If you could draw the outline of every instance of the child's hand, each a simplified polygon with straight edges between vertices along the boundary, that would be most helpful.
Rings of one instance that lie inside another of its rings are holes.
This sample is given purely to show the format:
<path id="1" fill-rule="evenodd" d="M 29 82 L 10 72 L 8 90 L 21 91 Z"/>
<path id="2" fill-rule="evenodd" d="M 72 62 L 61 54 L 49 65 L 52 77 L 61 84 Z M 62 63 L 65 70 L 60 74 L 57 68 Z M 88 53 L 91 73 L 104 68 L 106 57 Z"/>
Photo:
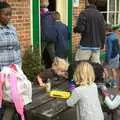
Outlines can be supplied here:
<path id="1" fill-rule="evenodd" d="M 44 84 L 42 80 L 38 75 L 37 78 L 38 82 L 40 86 L 41 87 L 45 87 L 45 82 Z"/>
<path id="2" fill-rule="evenodd" d="M 109 96 L 110 94 L 109 95 L 108 91 L 103 90 L 102 93 L 103 96 Z"/>
<path id="3" fill-rule="evenodd" d="M 68 73 L 66 71 L 63 76 L 65 79 L 68 79 Z"/>
<path id="4" fill-rule="evenodd" d="M 105 96 L 109 96 L 109 93 L 105 85 L 102 85 L 100 88 L 102 92 L 102 95 Z"/>

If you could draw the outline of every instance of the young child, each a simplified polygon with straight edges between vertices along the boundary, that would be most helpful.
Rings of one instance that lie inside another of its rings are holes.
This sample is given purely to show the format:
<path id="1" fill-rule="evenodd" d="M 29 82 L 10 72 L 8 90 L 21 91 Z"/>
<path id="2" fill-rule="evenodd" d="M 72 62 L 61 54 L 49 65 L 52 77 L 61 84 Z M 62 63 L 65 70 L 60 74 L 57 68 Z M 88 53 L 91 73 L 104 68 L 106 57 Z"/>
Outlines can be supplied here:
<path id="1" fill-rule="evenodd" d="M 107 90 L 112 88 L 108 88 L 106 87 L 110 87 L 110 83 L 109 86 L 104 79 L 105 78 L 106 70 L 104 70 L 101 64 L 95 63 L 91 63 L 94 69 L 95 73 L 95 82 L 96 82 L 98 87 L 99 97 L 102 107 L 103 111 L 106 112 L 106 107 L 108 112 L 109 110 L 109 112 L 108 116 L 105 117 L 105 118 L 107 117 L 107 120 L 109 115 L 110 117 L 112 114 L 112 120 L 119 120 L 120 116 L 120 108 L 119 110 L 120 102 L 120 95 L 119 91 L 115 96 L 110 92 L 107 92 L 109 91 Z M 114 89 L 113 87 L 112 89 Z"/>
<path id="2" fill-rule="evenodd" d="M 68 72 L 68 77 L 69 81 L 72 80 L 74 82 L 73 76 L 76 68 L 79 63 L 84 61 L 85 62 L 89 62 L 92 66 L 94 70 L 95 74 L 95 81 L 94 81 L 97 85 L 99 89 L 99 84 L 100 86 L 105 84 L 104 77 L 105 75 L 103 66 L 101 64 L 88 61 L 84 60 L 80 60 L 82 61 L 74 61 L 69 65 Z"/>
<path id="3" fill-rule="evenodd" d="M 55 49 L 55 55 L 62 58 L 66 59 L 68 56 L 68 49 L 70 37 L 70 33 L 69 33 L 67 25 L 61 22 L 60 17 L 60 13 L 56 11 L 54 11 L 53 13 L 52 11 L 53 18 L 55 21 L 54 26 L 57 34 L 56 38 Z"/>
<path id="4" fill-rule="evenodd" d="M 97 83 L 95 84 L 104 83 L 104 69 L 102 65 L 98 63 L 96 63 L 90 62 L 90 63 L 92 66 L 94 70 L 95 74 L 95 81 L 93 82 Z"/>
<path id="5" fill-rule="evenodd" d="M 62 77 L 66 79 L 67 79 L 67 70 L 69 65 L 67 61 L 58 57 L 57 56 L 54 60 L 54 61 L 51 68 L 44 70 L 46 71 L 40 72 L 37 76 L 37 80 L 39 84 L 41 87 L 46 85 L 43 83 L 46 82 L 48 78 L 52 79 L 54 77 L 57 75 L 57 76 Z"/>
<path id="6" fill-rule="evenodd" d="M 74 74 L 74 79 L 76 83 L 77 87 L 73 90 L 71 96 L 67 101 L 67 105 L 70 106 L 74 106 L 76 103 L 77 120 L 104 120 L 104 118 L 101 107 L 100 102 L 98 97 L 98 93 L 96 84 L 94 83 L 95 77 L 95 75 L 92 65 L 87 62 L 83 62 L 85 61 L 81 62 L 80 62 L 77 67 Z"/>
<path id="7" fill-rule="evenodd" d="M 77 66 L 81 61 L 72 61 L 69 66 L 68 69 L 67 73 L 68 71 L 68 89 L 71 93 L 75 87 L 76 89 L 76 85 L 75 82 L 73 78 L 74 73 Z"/>
<path id="8" fill-rule="evenodd" d="M 110 74 L 111 76 L 113 80 L 112 79 L 113 86 L 117 87 L 116 86 L 116 84 L 118 80 L 118 76 L 117 71 L 119 70 L 116 70 L 120 67 L 119 66 L 120 61 L 119 63 L 120 54 L 120 50 L 119 52 L 120 47 L 118 38 L 116 32 L 118 30 L 114 29 L 116 30 L 112 30 L 112 26 L 109 24 L 107 24 L 106 27 L 106 42 L 105 46 L 106 50 L 106 60 L 107 64 L 105 68 L 106 70 L 106 74 L 111 73 Z M 108 76 L 110 75 L 106 75 Z M 108 70 L 108 73 L 107 72 Z"/>
<path id="9" fill-rule="evenodd" d="M 109 111 L 108 117 L 107 115 L 105 118 L 107 117 L 107 120 L 109 115 L 110 117 L 110 112 L 112 116 L 112 120 L 119 120 L 120 116 L 120 112 L 119 108 L 120 104 L 120 93 L 118 92 L 115 96 L 109 92 L 108 93 L 108 89 L 112 89 L 110 88 L 106 88 L 111 86 L 109 85 L 111 84 L 107 85 L 108 83 L 107 84 L 105 80 L 104 80 L 106 72 L 106 71 L 101 64 L 95 63 L 91 63 L 94 69 L 95 73 L 95 82 L 96 82 L 98 87 L 99 97 L 102 107 L 102 108 L 105 113 L 104 109 L 105 107 L 105 111 L 106 109 L 107 107 L 107 111 Z"/>
<path id="10" fill-rule="evenodd" d="M 108 91 L 104 85 L 104 88 L 102 89 L 102 93 L 104 97 L 104 103 L 108 108 L 110 110 L 109 115 L 111 112 L 112 116 L 112 120 L 119 120 L 120 118 L 120 92 L 117 93 L 119 94 L 113 95 L 110 93 Z"/>
<path id="11" fill-rule="evenodd" d="M 105 73 L 103 73 L 107 71 L 104 71 L 104 70 L 101 64 L 95 63 L 91 63 L 94 69 L 95 73 L 95 81 L 97 84 L 99 89 L 100 88 L 102 91 L 102 95 L 104 98 L 104 102 L 108 107 L 110 109 L 116 109 L 120 104 L 120 94 L 119 92 L 116 96 L 111 95 L 111 93 L 109 93 L 106 85 L 106 81 L 104 81 L 104 77 Z M 112 98 L 110 97 L 112 96 Z"/>
<path id="12" fill-rule="evenodd" d="M 119 93 L 115 96 L 112 97 L 114 98 L 110 98 L 110 94 L 107 90 L 103 92 L 103 93 L 105 97 L 105 101 L 104 99 L 105 104 L 109 107 L 108 108 L 113 110 L 114 109 L 118 108 L 120 105 L 120 93 Z"/>

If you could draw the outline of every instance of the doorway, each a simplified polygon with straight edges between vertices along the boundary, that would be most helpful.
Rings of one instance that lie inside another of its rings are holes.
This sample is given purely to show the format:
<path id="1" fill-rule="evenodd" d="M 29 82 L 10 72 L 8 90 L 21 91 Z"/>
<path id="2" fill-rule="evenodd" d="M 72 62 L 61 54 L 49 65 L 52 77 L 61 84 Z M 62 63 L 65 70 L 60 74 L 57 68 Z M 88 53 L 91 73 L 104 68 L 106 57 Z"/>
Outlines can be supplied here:
<path id="1" fill-rule="evenodd" d="M 49 11 L 56 11 L 56 0 L 49 0 L 49 6 L 48 7 Z"/>
<path id="2" fill-rule="evenodd" d="M 61 21 L 66 24 L 68 25 L 68 0 L 49 0 L 49 6 L 48 7 L 49 11 L 58 11 L 60 13 L 61 17 Z"/>
<path id="3" fill-rule="evenodd" d="M 98 9 L 98 10 L 102 12 L 107 11 L 107 0 L 98 0 L 96 4 L 96 5 Z M 106 21 L 107 17 L 107 14 L 105 13 L 103 13 L 104 18 Z"/>
<path id="4" fill-rule="evenodd" d="M 61 17 L 61 20 L 63 23 L 68 25 L 68 0 L 56 0 L 56 10 L 60 13 Z M 72 9 L 72 8 L 71 7 L 71 9 Z"/>

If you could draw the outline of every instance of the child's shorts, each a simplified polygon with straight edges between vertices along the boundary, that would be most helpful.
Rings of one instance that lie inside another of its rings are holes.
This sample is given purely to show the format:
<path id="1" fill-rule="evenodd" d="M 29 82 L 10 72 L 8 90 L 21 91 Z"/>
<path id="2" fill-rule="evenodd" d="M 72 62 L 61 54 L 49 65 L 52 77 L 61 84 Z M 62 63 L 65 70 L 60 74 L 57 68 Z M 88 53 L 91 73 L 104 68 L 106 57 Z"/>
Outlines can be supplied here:
<path id="1" fill-rule="evenodd" d="M 119 55 L 118 55 L 114 58 L 109 60 L 108 67 L 108 68 L 112 69 L 113 68 L 119 68 L 120 61 L 119 60 Z"/>

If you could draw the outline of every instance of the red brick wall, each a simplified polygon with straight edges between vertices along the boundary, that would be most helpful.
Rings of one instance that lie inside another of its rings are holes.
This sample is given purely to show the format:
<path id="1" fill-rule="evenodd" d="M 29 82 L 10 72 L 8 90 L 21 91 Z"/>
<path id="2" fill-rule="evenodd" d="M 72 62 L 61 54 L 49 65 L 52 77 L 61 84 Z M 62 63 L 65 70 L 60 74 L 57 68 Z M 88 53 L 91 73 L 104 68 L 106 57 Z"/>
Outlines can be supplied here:
<path id="1" fill-rule="evenodd" d="M 7 1 L 11 6 L 13 8 L 12 13 L 12 17 L 11 21 L 16 28 L 18 35 L 21 45 L 21 49 L 23 55 L 25 51 L 30 45 L 31 43 L 31 38 L 30 33 L 31 35 L 30 30 L 30 0 L 7 0 Z"/>
<path id="2" fill-rule="evenodd" d="M 73 7 L 73 15 L 72 22 L 73 28 L 76 24 L 77 17 L 82 10 L 84 10 L 86 2 L 84 1 L 86 0 L 80 0 L 79 7 Z M 76 34 L 72 32 L 73 33 L 72 36 L 72 46 L 73 56 L 74 58 L 74 53 L 75 53 L 77 48 L 79 44 L 80 38 L 80 34 Z"/>
<path id="3" fill-rule="evenodd" d="M 18 35 L 21 45 L 21 47 L 22 55 L 26 49 L 31 45 L 30 29 L 30 0 L 7 0 L 10 5 L 12 6 L 13 10 L 12 20 L 11 21 L 15 26 L 17 30 Z M 80 2 L 79 7 L 73 7 L 73 17 L 72 19 L 73 23 L 72 21 L 73 27 L 74 27 L 76 23 L 76 16 L 78 16 L 82 9 L 83 10 L 85 7 L 85 0 L 80 0 Z M 74 34 L 73 32 L 72 37 L 73 53 L 74 54 L 79 44 L 80 36 L 79 34 Z"/>

